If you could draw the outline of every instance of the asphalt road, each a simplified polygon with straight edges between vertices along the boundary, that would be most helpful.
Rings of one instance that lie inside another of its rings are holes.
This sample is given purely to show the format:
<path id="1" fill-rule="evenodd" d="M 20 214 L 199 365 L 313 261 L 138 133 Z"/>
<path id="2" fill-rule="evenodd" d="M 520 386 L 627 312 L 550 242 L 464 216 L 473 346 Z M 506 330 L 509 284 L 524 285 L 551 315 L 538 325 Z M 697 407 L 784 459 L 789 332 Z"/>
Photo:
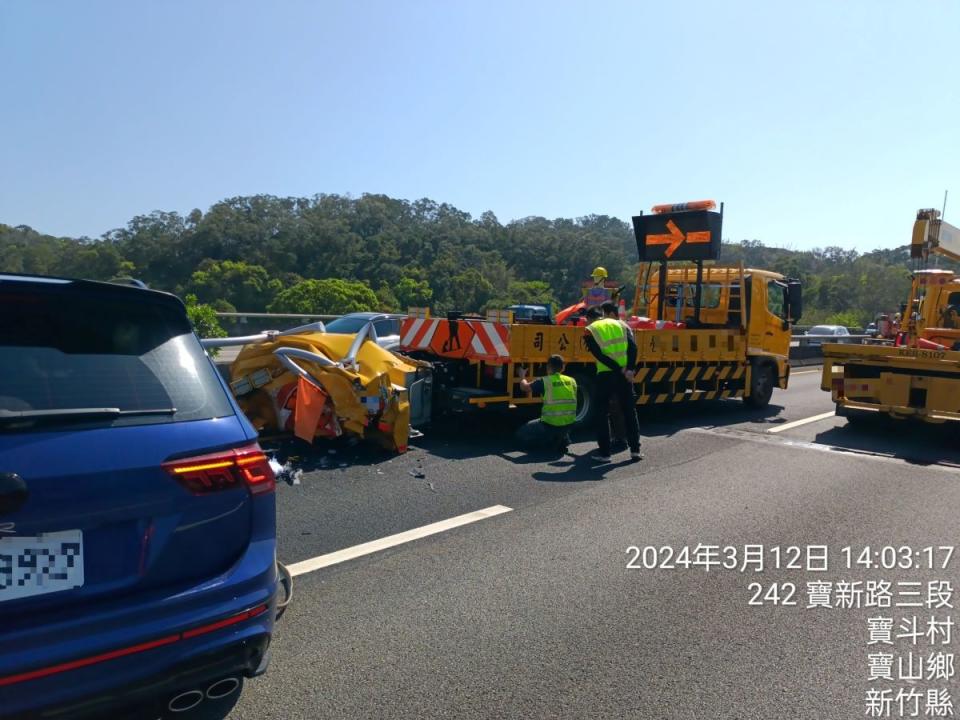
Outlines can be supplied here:
<path id="1" fill-rule="evenodd" d="M 357 446 L 299 454 L 294 460 L 307 470 L 300 485 L 278 488 L 281 560 L 294 563 L 492 506 L 506 506 L 510 511 L 296 577 L 294 601 L 277 628 L 269 673 L 249 683 L 231 718 L 845 718 L 865 718 L 867 691 L 916 687 L 926 701 L 926 689 L 947 688 L 960 700 L 955 679 L 910 683 L 884 680 L 870 681 L 868 617 L 946 619 L 949 608 L 809 608 L 808 582 L 891 582 L 896 606 L 899 583 L 934 581 L 949 581 L 960 588 L 957 557 L 942 569 L 943 551 L 932 551 L 935 569 L 846 568 L 843 546 L 855 549 L 910 546 L 918 565 L 926 564 L 923 548 L 956 543 L 960 484 L 957 429 L 877 422 L 854 428 L 835 416 L 793 426 L 788 424 L 832 411 L 829 395 L 819 390 L 818 368 L 797 368 L 789 391 L 778 391 L 767 411 L 749 411 L 740 401 L 644 410 L 641 419 L 646 459 L 631 464 L 623 452 L 610 465 L 595 467 L 585 457 L 596 446 L 583 437 L 562 460 L 527 457 L 512 447 L 510 417 L 433 428 L 403 457 L 384 456 Z M 628 569 L 630 545 L 694 549 L 698 544 L 737 547 L 764 545 L 765 569 L 761 572 L 717 568 Z M 787 546 L 828 545 L 829 569 L 821 572 L 772 567 L 777 546 L 784 565 L 793 557 Z M 794 606 L 749 604 L 758 582 L 765 596 L 775 582 L 782 600 L 795 585 Z M 896 654 L 953 650 L 922 639 L 915 648 L 905 638 L 880 647 Z"/>

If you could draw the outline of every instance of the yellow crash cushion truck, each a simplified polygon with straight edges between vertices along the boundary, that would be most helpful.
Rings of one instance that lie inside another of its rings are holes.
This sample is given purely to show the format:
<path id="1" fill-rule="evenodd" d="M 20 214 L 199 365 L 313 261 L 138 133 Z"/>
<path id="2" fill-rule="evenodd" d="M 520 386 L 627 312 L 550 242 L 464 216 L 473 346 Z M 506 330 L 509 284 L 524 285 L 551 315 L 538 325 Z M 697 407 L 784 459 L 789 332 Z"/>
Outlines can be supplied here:
<path id="1" fill-rule="evenodd" d="M 929 267 L 930 254 L 960 262 L 960 230 L 939 220 L 939 210 L 919 210 L 913 231 L 911 253 L 914 264 L 910 295 L 905 305 L 900 330 L 895 341 L 858 345 L 824 344 L 824 362 L 821 388 L 832 393 L 838 415 L 855 420 L 877 412 L 895 418 L 913 418 L 933 423 L 960 419 L 960 280 L 953 271 Z"/>
<path id="2" fill-rule="evenodd" d="M 789 357 L 791 327 L 803 311 L 800 284 L 770 271 L 702 265 L 720 251 L 720 214 L 701 210 L 677 210 L 674 204 L 668 212 L 633 219 L 642 262 L 659 266 L 658 282 L 651 288 L 638 277 L 647 315 L 628 319 L 639 347 L 635 379 L 638 406 L 742 397 L 750 407 L 765 407 L 775 388 L 787 388 L 790 370 Z M 401 327 L 401 352 L 433 365 L 432 407 L 439 412 L 539 403 L 541 399 L 525 397 L 519 388 L 518 366 L 531 367 L 533 375 L 545 375 L 548 356 L 559 353 L 566 362 L 566 372 L 578 382 L 578 422 L 586 423 L 599 409 L 593 399 L 596 361 L 586 348 L 583 324 L 559 325 L 547 322 L 515 322 L 507 311 L 493 311 L 484 316 L 453 313 L 443 318 L 432 317 L 427 309 L 412 309 Z M 712 238 L 685 249 L 686 240 L 696 233 Z M 693 264 L 670 268 L 667 262 L 683 260 Z M 668 254 L 663 237 L 670 238 L 674 251 Z"/>

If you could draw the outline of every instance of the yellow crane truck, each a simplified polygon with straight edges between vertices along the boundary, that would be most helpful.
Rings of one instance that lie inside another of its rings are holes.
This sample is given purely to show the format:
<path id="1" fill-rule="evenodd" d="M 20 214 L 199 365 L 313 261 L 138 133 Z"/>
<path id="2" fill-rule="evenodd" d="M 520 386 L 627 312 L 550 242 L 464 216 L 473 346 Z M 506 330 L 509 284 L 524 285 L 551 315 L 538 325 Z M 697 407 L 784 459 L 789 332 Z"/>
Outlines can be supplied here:
<path id="1" fill-rule="evenodd" d="M 629 319 L 639 348 L 635 379 L 637 404 L 678 403 L 739 397 L 752 407 L 768 405 L 774 388 L 786 388 L 790 372 L 789 355 L 791 327 L 803 312 L 800 283 L 769 271 L 736 267 L 704 266 L 704 260 L 715 260 L 719 254 L 722 212 L 712 212 L 703 202 L 655 207 L 653 213 L 632 218 L 641 262 L 637 291 L 647 316 Z M 534 375 L 544 374 L 548 356 L 559 353 L 566 361 L 566 372 L 578 380 L 578 422 L 585 423 L 598 411 L 594 397 L 595 360 L 585 346 L 585 327 L 575 325 L 516 321 L 510 312 L 493 311 L 484 316 L 452 313 L 442 318 L 432 317 L 427 309 L 411 309 L 401 328 L 400 352 L 433 364 L 432 405 L 436 412 L 539 403 L 539 398 L 527 398 L 520 390 L 516 367 L 531 367 Z M 643 277 L 645 264 L 659 268 L 657 282 L 651 285 Z M 670 268 L 668 263 L 684 261 L 687 266 Z"/>
<path id="2" fill-rule="evenodd" d="M 960 281 L 952 270 L 929 267 L 930 255 L 960 262 L 960 230 L 942 221 L 938 210 L 926 209 L 918 211 L 912 234 L 911 255 L 914 265 L 909 299 L 903 308 L 900 330 L 895 341 L 858 345 L 824 344 L 824 362 L 821 389 L 831 392 L 838 415 L 854 420 L 878 412 L 894 418 L 913 418 L 933 423 L 960 419 Z"/>

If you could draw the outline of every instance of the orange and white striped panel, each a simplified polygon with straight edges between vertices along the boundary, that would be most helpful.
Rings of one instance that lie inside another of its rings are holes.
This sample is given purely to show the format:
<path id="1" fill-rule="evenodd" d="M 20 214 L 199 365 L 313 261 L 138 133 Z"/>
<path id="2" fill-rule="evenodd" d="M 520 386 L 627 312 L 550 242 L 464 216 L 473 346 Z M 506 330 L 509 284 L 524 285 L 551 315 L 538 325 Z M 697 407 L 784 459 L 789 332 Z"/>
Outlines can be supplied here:
<path id="1" fill-rule="evenodd" d="M 471 342 L 471 348 L 470 357 L 489 361 L 504 362 L 509 362 L 510 358 L 509 345 L 509 330 L 508 326 L 496 323 L 480 321 L 470 321 L 470 325 L 474 331 L 474 336 Z"/>
<path id="2" fill-rule="evenodd" d="M 402 350 L 427 350 L 442 319 L 414 318 L 407 317 L 402 324 L 400 346 Z"/>

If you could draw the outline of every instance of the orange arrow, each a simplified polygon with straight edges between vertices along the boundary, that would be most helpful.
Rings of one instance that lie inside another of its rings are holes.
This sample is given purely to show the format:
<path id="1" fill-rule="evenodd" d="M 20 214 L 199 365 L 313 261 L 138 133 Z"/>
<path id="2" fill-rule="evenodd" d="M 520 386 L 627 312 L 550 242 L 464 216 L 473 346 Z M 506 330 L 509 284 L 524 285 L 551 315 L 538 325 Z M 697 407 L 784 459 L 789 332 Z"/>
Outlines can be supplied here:
<path id="1" fill-rule="evenodd" d="M 690 232 L 685 236 L 671 219 L 667 223 L 668 234 L 646 235 L 646 245 L 667 245 L 665 252 L 666 257 L 671 257 L 677 249 L 685 242 L 692 244 L 702 244 L 709 243 L 711 238 L 711 233 L 707 231 Z"/>

